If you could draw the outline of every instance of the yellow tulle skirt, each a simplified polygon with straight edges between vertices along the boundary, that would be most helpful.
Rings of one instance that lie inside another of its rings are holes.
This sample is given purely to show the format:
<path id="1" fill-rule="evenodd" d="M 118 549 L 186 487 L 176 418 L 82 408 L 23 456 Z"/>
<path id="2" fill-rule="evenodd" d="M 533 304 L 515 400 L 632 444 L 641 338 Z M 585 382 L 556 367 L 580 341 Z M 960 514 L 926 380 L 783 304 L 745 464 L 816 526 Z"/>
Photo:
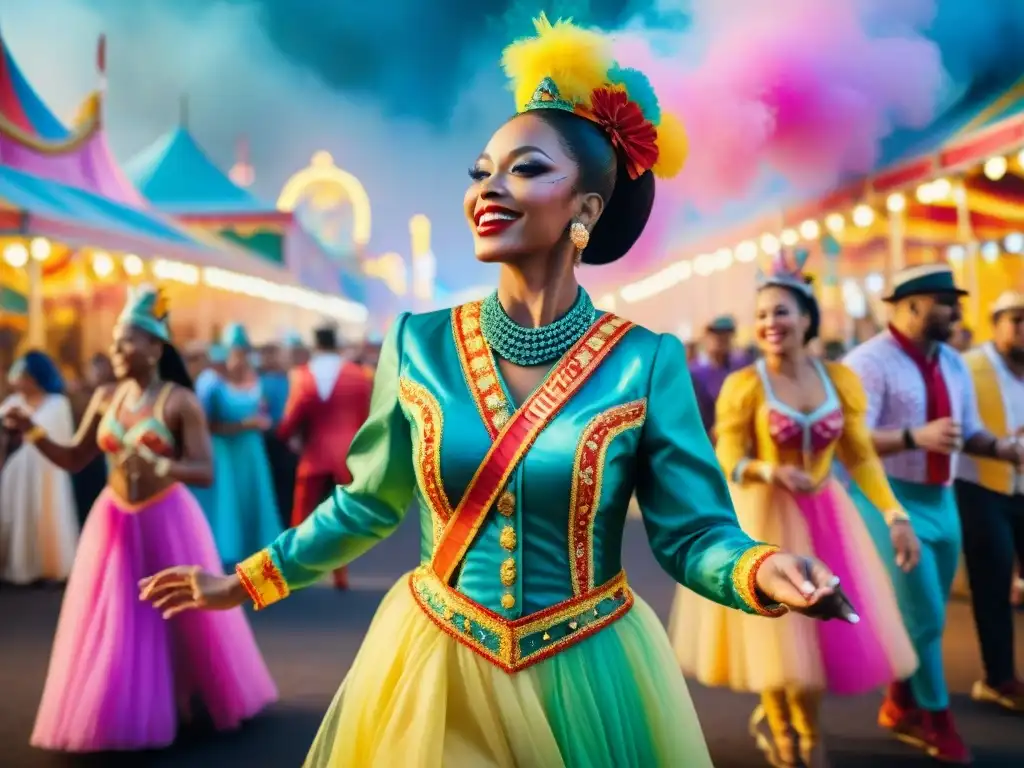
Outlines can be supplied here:
<path id="1" fill-rule="evenodd" d="M 906 679 L 916 670 L 918 661 L 898 608 L 891 580 L 864 522 L 844 488 L 833 479 L 815 493 L 798 494 L 763 484 L 730 487 L 740 525 L 753 539 L 774 543 L 791 552 L 817 556 L 832 569 L 862 619 L 855 626 L 839 621 L 820 622 L 795 613 L 772 619 L 730 611 L 680 586 L 669 623 L 669 634 L 682 670 L 705 685 L 751 692 L 788 688 L 852 695 L 864 693 L 897 679 Z"/>
<path id="2" fill-rule="evenodd" d="M 383 599 L 355 661 L 322 722 L 305 764 L 307 768 L 650 768 L 710 768 L 711 762 L 692 702 L 661 623 L 648 605 L 638 598 L 627 615 L 577 645 L 514 674 L 508 674 L 441 631 L 419 608 L 404 577 Z"/>

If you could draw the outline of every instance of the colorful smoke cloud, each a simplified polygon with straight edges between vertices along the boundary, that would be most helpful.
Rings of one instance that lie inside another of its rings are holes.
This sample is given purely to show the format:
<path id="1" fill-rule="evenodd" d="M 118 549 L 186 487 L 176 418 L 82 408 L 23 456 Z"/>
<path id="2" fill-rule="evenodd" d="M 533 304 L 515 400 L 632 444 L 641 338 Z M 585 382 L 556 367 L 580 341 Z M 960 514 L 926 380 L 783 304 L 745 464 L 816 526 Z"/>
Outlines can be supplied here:
<path id="1" fill-rule="evenodd" d="M 691 151 L 685 170 L 676 180 L 659 184 L 659 202 L 642 240 L 615 269 L 602 268 L 601 283 L 616 283 L 647 269 L 663 257 L 672 217 L 688 205 L 712 214 L 728 201 L 744 199 L 767 173 L 780 175 L 797 188 L 814 193 L 837 183 L 846 175 L 868 173 L 878 162 L 882 140 L 897 128 L 923 128 L 934 117 L 945 76 L 938 46 L 921 33 L 934 14 L 934 0 L 693 0 L 688 8 L 691 24 L 684 33 L 634 26 L 616 35 L 616 54 L 621 64 L 645 71 L 657 91 L 662 109 L 680 115 L 687 127 Z"/>

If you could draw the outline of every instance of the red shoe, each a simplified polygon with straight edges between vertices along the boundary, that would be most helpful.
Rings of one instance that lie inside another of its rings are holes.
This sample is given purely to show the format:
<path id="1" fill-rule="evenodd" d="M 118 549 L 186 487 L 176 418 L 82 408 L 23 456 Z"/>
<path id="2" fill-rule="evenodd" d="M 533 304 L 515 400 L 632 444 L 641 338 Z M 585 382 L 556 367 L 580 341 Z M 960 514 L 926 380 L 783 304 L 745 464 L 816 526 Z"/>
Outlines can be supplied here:
<path id="1" fill-rule="evenodd" d="M 343 567 L 333 571 L 333 580 L 335 588 L 339 590 L 349 590 L 349 584 L 347 567 Z"/>
<path id="2" fill-rule="evenodd" d="M 878 714 L 878 724 L 888 730 L 901 741 L 922 749 L 928 749 L 931 735 L 928 725 L 926 713 L 917 706 L 908 682 L 893 682 L 890 686 Z"/>
<path id="3" fill-rule="evenodd" d="M 941 762 L 959 765 L 971 765 L 973 761 L 972 755 L 959 734 L 949 710 L 928 713 L 927 721 L 929 733 L 929 737 L 926 749 L 931 757 Z"/>

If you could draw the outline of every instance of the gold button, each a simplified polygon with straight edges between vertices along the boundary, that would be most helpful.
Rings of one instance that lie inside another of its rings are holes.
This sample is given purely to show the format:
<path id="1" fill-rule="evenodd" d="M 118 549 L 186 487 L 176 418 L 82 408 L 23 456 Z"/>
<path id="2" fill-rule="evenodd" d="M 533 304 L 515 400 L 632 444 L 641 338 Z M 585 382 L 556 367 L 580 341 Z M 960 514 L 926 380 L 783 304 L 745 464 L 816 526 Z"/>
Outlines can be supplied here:
<path id="1" fill-rule="evenodd" d="M 502 607 L 506 610 L 511 610 L 515 605 L 515 599 L 513 595 L 505 593 L 502 597 L 501 602 Z"/>
<path id="2" fill-rule="evenodd" d="M 500 577 L 501 581 L 504 586 L 511 586 L 515 584 L 517 576 L 516 562 L 513 558 L 509 558 L 502 562 L 500 569 Z"/>
<path id="3" fill-rule="evenodd" d="M 550 637 L 549 633 L 545 632 L 542 636 L 542 640 L 545 641 L 549 641 Z"/>
<path id="4" fill-rule="evenodd" d="M 500 497 L 497 505 L 499 513 L 506 517 L 510 517 L 514 514 L 516 501 L 514 494 L 511 492 L 506 490 Z"/>
<path id="5" fill-rule="evenodd" d="M 508 551 L 512 551 L 516 548 L 517 540 L 516 532 L 514 528 L 510 526 L 505 526 L 501 532 L 499 540 L 501 546 Z"/>

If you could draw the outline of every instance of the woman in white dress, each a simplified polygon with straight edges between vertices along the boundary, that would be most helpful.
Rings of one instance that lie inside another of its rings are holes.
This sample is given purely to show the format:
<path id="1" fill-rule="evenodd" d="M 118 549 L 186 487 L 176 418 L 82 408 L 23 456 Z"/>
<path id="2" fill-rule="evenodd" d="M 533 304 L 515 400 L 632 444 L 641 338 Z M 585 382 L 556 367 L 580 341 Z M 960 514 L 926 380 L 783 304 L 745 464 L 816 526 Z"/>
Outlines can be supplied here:
<path id="1" fill-rule="evenodd" d="M 78 517 L 70 475 L 49 462 L 33 445 L 36 434 L 47 434 L 64 444 L 72 441 L 74 433 L 72 407 L 65 393 L 63 380 L 54 362 L 42 352 L 31 351 L 14 363 L 8 375 L 13 392 L 0 406 L 0 414 L 15 406 L 31 414 L 36 429 L 25 435 L 19 446 L 8 443 L 9 435 L 4 435 L 3 446 L 5 460 L 0 476 L 0 581 L 26 585 L 40 580 L 66 581 L 72 565 L 79 533 Z"/>

